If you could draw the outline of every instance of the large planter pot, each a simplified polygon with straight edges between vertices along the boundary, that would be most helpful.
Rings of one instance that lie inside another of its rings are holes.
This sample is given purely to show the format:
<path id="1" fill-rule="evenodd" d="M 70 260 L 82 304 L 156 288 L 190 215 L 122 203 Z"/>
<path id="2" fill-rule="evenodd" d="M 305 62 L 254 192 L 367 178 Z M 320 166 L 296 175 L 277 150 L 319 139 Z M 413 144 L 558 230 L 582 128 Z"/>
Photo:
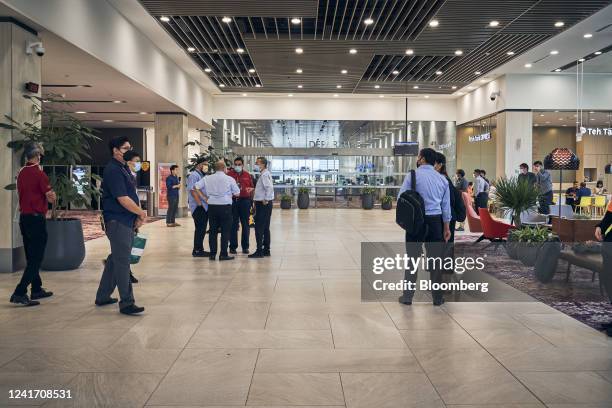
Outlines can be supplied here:
<path id="1" fill-rule="evenodd" d="M 46 226 L 48 237 L 47 243 L 41 268 L 45 270 L 53 271 L 70 270 L 78 268 L 85 258 L 85 249 L 84 238 L 81 220 L 77 219 L 62 219 L 60 220 L 47 220 Z"/>
<path id="2" fill-rule="evenodd" d="M 541 243 L 516 242 L 516 254 L 518 259 L 526 266 L 534 266 L 536 262 L 539 249 L 543 245 Z"/>
<path id="3" fill-rule="evenodd" d="M 553 278 L 557 269 L 558 260 L 561 250 L 561 242 L 545 242 L 540 248 L 538 252 L 536 262 L 534 268 L 535 276 L 537 280 L 543 283 L 550 282 Z"/>
<path id="4" fill-rule="evenodd" d="M 374 205 L 374 196 L 371 194 L 362 194 L 362 208 L 365 209 L 372 209 Z"/>
<path id="5" fill-rule="evenodd" d="M 393 204 L 390 200 L 389 202 L 384 202 L 381 204 L 381 208 L 384 210 L 391 210 L 393 208 Z"/>
<path id="6" fill-rule="evenodd" d="M 291 209 L 291 200 L 282 200 L 281 199 L 280 204 L 281 209 Z"/>
<path id="7" fill-rule="evenodd" d="M 298 193 L 297 204 L 299 209 L 307 209 L 309 206 L 309 194 L 307 193 Z"/>
<path id="8" fill-rule="evenodd" d="M 511 259 L 518 259 L 517 248 L 517 244 L 519 244 L 515 241 L 507 241 L 504 246 L 508 255 Z"/>

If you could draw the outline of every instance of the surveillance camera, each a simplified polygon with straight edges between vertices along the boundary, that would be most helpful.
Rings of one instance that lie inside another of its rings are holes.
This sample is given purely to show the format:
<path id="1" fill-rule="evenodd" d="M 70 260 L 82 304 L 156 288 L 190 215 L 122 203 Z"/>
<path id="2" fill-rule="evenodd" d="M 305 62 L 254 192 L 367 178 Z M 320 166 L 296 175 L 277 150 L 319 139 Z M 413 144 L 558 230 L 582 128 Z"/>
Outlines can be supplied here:
<path id="1" fill-rule="evenodd" d="M 26 54 L 28 55 L 32 55 L 34 51 L 39 57 L 40 57 L 44 56 L 45 52 L 45 48 L 43 46 L 42 42 L 29 42 L 27 43 L 26 44 Z"/>
<path id="2" fill-rule="evenodd" d="M 496 100 L 499 95 L 500 97 L 501 92 L 500 91 L 496 91 L 491 93 L 490 98 L 491 101 L 495 101 Z"/>

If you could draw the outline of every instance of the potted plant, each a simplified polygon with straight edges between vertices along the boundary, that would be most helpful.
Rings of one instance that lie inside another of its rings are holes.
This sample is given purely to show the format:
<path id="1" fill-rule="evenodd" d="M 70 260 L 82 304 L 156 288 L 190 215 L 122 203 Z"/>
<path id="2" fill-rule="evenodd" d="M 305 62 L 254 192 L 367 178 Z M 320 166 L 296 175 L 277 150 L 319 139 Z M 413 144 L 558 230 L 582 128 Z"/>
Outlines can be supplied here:
<path id="1" fill-rule="evenodd" d="M 362 190 L 361 199 L 362 197 L 362 208 L 365 209 L 372 209 L 374 205 L 374 195 L 375 189 L 371 187 L 364 187 Z"/>
<path id="2" fill-rule="evenodd" d="M 280 205 L 281 209 L 291 209 L 292 200 L 292 196 L 285 194 L 281 196 Z"/>
<path id="3" fill-rule="evenodd" d="M 518 259 L 517 250 L 517 243 L 519 239 L 520 229 L 513 229 L 508 232 L 508 237 L 505 246 L 506 251 L 511 259 Z"/>
<path id="4" fill-rule="evenodd" d="M 537 258 L 538 252 L 544 242 L 551 241 L 554 236 L 546 227 L 538 226 L 534 227 L 525 227 L 517 230 L 515 233 L 517 239 L 516 248 L 516 254 L 523 264 L 527 266 L 534 266 Z"/>
<path id="5" fill-rule="evenodd" d="M 309 206 L 309 188 L 307 187 L 302 187 L 298 188 L 298 197 L 297 202 L 299 210 L 300 209 L 307 209 Z"/>
<path id="6" fill-rule="evenodd" d="M 64 110 L 49 107 L 67 103 L 52 96 L 45 99 L 45 110 L 42 109 L 42 97 L 23 95 L 32 102 L 32 108 L 35 114 L 35 121 L 21 123 L 6 115 L 6 122 L 0 122 L 0 127 L 14 131 L 20 134 L 23 138 L 7 143 L 8 147 L 23 155 L 24 147 L 33 144 L 40 144 L 44 149 L 44 165 L 49 171 L 49 183 L 58 197 L 51 210 L 51 217 L 47 223 L 48 240 L 41 268 L 48 270 L 67 270 L 79 268 L 85 256 L 85 247 L 81 219 L 67 217 L 66 211 L 71 207 L 91 208 L 92 199 L 99 197 L 99 188 L 96 184 L 101 183 L 101 178 L 91 173 L 92 183 L 83 183 L 73 174 L 69 174 L 70 167 L 81 163 L 83 158 L 90 158 L 89 151 L 90 143 L 99 139 L 91 128 L 85 126 L 77 119 Z M 4 188 L 11 190 L 16 188 L 14 183 Z"/>
<path id="7" fill-rule="evenodd" d="M 394 197 L 390 195 L 386 195 L 382 197 L 381 202 L 381 208 L 384 210 L 391 210 Z"/>
<path id="8" fill-rule="evenodd" d="M 503 177 L 497 180 L 495 184 L 496 188 L 493 197 L 498 206 L 508 214 L 509 214 L 514 225 L 519 229 L 521 225 L 521 213 L 536 207 L 539 193 L 536 187 L 528 182 L 520 180 L 516 177 L 508 178 Z"/>

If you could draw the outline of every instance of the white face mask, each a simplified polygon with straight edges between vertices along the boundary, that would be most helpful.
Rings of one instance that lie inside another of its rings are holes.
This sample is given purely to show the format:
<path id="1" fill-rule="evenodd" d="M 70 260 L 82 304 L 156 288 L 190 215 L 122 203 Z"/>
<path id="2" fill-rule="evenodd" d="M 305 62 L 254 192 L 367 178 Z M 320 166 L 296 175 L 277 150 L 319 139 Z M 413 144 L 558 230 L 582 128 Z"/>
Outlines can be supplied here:
<path id="1" fill-rule="evenodd" d="M 239 173 L 242 172 L 242 166 L 236 165 L 235 164 L 234 169 L 235 171 Z"/>

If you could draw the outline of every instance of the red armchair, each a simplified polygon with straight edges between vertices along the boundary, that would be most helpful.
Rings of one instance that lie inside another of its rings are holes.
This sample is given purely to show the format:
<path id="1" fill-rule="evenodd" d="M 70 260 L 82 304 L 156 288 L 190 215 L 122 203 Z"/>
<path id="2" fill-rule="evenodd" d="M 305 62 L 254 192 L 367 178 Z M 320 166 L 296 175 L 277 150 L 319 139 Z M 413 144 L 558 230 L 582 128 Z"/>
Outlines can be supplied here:
<path id="1" fill-rule="evenodd" d="M 516 228 L 512 225 L 501 222 L 493 219 L 488 210 L 489 209 L 480 208 L 479 211 L 480 219 L 483 230 L 483 235 L 479 238 L 477 242 L 487 239 L 493 242 L 504 242 L 508 235 L 509 230 Z"/>
<path id="2" fill-rule="evenodd" d="M 473 204 L 473 200 L 471 196 L 466 192 L 462 192 L 462 198 L 464 202 L 466 209 L 466 216 L 467 222 L 470 232 L 484 232 L 481 225 L 481 221 L 479 216 L 474 209 Z"/>

